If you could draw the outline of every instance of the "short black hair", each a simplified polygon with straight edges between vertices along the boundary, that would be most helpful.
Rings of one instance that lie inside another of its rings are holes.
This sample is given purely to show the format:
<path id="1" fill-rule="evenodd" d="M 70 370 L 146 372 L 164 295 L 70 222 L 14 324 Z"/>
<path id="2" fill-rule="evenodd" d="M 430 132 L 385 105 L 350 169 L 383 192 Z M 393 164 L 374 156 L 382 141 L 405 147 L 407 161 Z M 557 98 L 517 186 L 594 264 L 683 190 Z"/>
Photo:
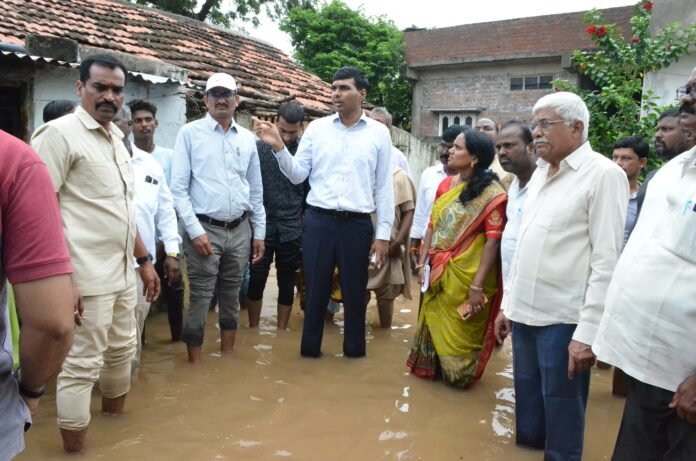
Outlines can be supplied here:
<path id="1" fill-rule="evenodd" d="M 628 136 L 620 138 L 614 145 L 612 149 L 628 148 L 632 149 L 638 156 L 640 158 L 648 158 L 649 152 L 649 146 L 647 142 L 638 136 Z"/>
<path id="2" fill-rule="evenodd" d="M 455 124 L 450 126 L 444 130 L 441 137 L 443 142 L 451 143 L 455 140 L 457 136 L 469 128 L 465 127 L 467 126 L 459 125 Z"/>
<path id="3" fill-rule="evenodd" d="M 339 69 L 333 76 L 332 81 L 342 80 L 351 78 L 354 79 L 356 88 L 359 90 L 369 90 L 369 84 L 368 80 L 363 71 L 355 67 L 350 66 L 346 66 Z"/>
<path id="4" fill-rule="evenodd" d="M 122 70 L 124 74 L 124 77 L 127 76 L 127 70 L 123 63 L 113 56 L 106 54 L 95 54 L 89 56 L 80 63 L 80 81 L 85 84 L 90 77 L 90 68 L 95 65 L 112 69 L 118 68 Z"/>
<path id="5" fill-rule="evenodd" d="M 44 108 L 43 111 L 43 121 L 46 123 L 53 120 L 61 117 L 73 111 L 77 105 L 77 103 L 73 101 L 65 100 L 57 100 L 49 102 Z"/>
<path id="6" fill-rule="evenodd" d="M 135 113 L 137 111 L 147 111 L 151 113 L 153 117 L 156 117 L 157 107 L 151 102 L 147 100 L 141 99 L 136 99 L 127 103 L 131 111 L 131 113 Z"/>
<path id="7" fill-rule="evenodd" d="M 504 123 L 500 129 L 501 132 L 507 128 L 512 127 L 516 127 L 520 129 L 522 134 L 522 139 L 525 144 L 529 144 L 533 142 L 533 138 L 532 133 L 530 129 L 529 124 L 521 122 L 521 121 L 513 119 Z"/>
<path id="8" fill-rule="evenodd" d="M 660 114 L 657 120 L 658 122 L 665 118 L 679 118 L 680 116 L 680 112 L 679 108 L 675 108 L 667 110 L 666 110 Z"/>
<path id="9" fill-rule="evenodd" d="M 305 116 L 303 107 L 299 104 L 294 102 L 284 102 L 279 106 L 278 111 L 278 117 L 282 117 L 285 121 L 290 124 L 294 124 L 299 122 L 303 122 Z"/>

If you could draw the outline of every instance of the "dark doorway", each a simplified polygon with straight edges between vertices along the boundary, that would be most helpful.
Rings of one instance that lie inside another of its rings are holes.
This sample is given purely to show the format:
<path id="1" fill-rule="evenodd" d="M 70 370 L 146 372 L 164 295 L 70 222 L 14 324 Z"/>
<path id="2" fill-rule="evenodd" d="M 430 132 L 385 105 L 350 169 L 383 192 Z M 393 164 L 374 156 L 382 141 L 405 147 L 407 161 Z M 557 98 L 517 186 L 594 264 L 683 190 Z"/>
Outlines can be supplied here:
<path id="1" fill-rule="evenodd" d="M 0 129 L 7 132 L 20 139 L 24 139 L 26 132 L 26 121 L 22 114 L 22 109 L 24 102 L 24 92 L 22 87 L 8 87 L 0 86 Z"/>

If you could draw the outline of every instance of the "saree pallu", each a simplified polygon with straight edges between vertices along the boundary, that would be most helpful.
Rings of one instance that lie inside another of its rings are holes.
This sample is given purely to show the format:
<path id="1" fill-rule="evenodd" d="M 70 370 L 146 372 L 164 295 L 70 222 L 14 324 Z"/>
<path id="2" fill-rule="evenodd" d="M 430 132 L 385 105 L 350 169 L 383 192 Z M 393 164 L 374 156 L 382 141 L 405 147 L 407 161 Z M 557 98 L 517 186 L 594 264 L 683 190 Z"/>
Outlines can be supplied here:
<path id="1" fill-rule="evenodd" d="M 483 310 L 463 321 L 456 309 L 468 300 L 470 284 L 478 270 L 487 238 L 500 238 L 504 225 L 504 212 L 507 196 L 501 185 L 495 181 L 477 197 L 463 206 L 458 198 L 465 184 L 461 184 L 442 194 L 435 203 L 432 211 L 433 237 L 430 254 L 431 268 L 430 286 L 425 294 L 418 322 L 418 327 L 407 363 L 412 373 L 420 377 L 435 380 L 440 371 L 446 383 L 464 389 L 481 377 L 495 344 L 493 324 L 498 313 L 502 296 L 502 286 L 498 262 L 487 275 L 483 286 L 484 294 L 488 300 Z"/>

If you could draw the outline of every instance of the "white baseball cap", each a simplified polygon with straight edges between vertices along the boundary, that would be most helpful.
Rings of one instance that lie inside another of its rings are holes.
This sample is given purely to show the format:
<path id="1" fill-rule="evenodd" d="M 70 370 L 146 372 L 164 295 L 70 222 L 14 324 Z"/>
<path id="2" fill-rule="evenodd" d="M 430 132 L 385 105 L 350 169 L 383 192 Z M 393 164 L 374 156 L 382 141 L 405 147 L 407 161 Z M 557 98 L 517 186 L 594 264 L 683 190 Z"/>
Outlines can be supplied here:
<path id="1" fill-rule="evenodd" d="M 235 92 L 237 91 L 237 85 L 235 79 L 231 75 L 224 73 L 216 73 L 211 75 L 207 81 L 205 91 L 207 92 L 216 87 L 221 87 L 229 90 Z"/>

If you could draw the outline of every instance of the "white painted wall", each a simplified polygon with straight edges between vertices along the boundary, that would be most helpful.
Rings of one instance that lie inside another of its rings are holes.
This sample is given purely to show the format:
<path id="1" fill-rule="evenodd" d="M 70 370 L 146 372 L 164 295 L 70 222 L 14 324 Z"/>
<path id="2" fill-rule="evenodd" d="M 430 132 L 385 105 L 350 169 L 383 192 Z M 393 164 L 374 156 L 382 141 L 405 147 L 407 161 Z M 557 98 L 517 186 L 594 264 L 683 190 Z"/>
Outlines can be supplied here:
<path id="1" fill-rule="evenodd" d="M 183 87 L 177 84 L 156 84 L 133 79 L 127 81 L 125 100 L 127 102 L 133 99 L 150 99 L 158 108 L 159 127 L 156 132 L 155 139 L 156 144 L 169 148 L 173 148 L 179 129 L 186 121 L 186 106 Z M 32 132 L 43 123 L 43 110 L 46 104 L 54 100 L 61 99 L 72 100 L 79 104 L 79 99 L 76 92 L 76 81 L 80 78 L 78 69 L 51 66 L 41 69 L 37 69 L 31 93 L 31 111 L 28 129 Z"/>

